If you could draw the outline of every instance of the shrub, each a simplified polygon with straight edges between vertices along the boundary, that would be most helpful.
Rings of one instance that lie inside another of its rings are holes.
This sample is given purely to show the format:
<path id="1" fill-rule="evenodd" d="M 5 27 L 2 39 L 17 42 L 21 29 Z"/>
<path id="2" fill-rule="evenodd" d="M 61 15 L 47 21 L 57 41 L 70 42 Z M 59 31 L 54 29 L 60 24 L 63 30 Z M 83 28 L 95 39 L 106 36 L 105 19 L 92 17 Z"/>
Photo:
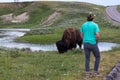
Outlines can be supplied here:
<path id="1" fill-rule="evenodd" d="M 8 52 L 10 52 L 10 56 L 14 58 L 19 57 L 20 53 L 19 55 L 19 50 L 17 49 L 12 49 Z"/>

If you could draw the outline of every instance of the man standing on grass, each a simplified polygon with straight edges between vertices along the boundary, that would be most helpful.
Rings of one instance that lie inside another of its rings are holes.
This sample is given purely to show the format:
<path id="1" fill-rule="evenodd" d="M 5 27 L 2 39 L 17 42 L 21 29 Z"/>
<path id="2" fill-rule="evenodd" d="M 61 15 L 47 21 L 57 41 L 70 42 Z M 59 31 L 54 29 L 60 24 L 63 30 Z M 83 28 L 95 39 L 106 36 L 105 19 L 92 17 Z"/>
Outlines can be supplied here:
<path id="1" fill-rule="evenodd" d="M 80 30 L 82 39 L 83 39 L 83 43 L 85 55 L 85 68 L 86 76 L 90 76 L 91 75 L 90 68 L 90 53 L 92 52 L 95 58 L 94 68 L 94 72 L 92 74 L 96 76 L 99 76 L 98 67 L 99 69 L 100 57 L 100 52 L 98 47 L 99 33 L 100 32 L 98 24 L 97 24 L 94 22 L 93 22 L 95 15 L 91 13 L 89 13 L 89 15 L 87 17 L 87 22 L 86 22 L 82 25 Z"/>

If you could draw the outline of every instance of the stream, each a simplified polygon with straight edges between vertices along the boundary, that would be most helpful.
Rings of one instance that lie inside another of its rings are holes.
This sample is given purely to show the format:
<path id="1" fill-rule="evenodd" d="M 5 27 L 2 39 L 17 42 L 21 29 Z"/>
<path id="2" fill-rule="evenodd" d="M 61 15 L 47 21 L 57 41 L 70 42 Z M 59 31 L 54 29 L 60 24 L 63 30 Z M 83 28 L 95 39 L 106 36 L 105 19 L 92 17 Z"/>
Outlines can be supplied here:
<path id="1" fill-rule="evenodd" d="M 57 48 L 55 44 L 43 44 L 45 45 L 39 44 L 33 44 L 29 43 L 15 42 L 14 39 L 16 39 L 18 37 L 24 36 L 24 34 L 28 31 L 30 31 L 30 29 L 0 29 L 0 47 L 15 48 L 21 49 L 25 48 L 29 48 L 33 51 L 57 51 Z M 100 51 L 106 51 L 110 50 L 114 47 L 118 46 L 119 45 L 115 43 L 103 42 L 99 42 L 98 44 Z M 77 47 L 78 49 L 78 46 Z"/>

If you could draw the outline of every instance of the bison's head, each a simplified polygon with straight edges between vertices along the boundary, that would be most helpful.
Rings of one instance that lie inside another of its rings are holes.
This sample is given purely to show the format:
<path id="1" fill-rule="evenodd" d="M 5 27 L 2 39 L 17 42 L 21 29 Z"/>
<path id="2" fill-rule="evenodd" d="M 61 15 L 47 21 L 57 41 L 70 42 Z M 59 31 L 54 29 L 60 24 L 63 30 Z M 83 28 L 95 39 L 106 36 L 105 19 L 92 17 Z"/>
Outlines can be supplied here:
<path id="1" fill-rule="evenodd" d="M 63 53 L 67 51 L 67 47 L 66 43 L 61 40 L 59 41 L 57 41 L 56 44 L 57 48 L 59 53 Z"/>

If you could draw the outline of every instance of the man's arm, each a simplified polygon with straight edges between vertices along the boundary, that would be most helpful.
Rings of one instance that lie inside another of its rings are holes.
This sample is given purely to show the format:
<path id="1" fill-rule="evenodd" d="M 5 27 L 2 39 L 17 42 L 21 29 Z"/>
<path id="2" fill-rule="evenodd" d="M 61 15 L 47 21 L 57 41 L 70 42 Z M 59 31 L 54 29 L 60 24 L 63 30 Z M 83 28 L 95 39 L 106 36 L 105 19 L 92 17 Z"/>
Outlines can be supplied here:
<path id="1" fill-rule="evenodd" d="M 96 42 L 98 43 L 100 37 L 100 33 L 98 32 L 96 32 Z"/>

